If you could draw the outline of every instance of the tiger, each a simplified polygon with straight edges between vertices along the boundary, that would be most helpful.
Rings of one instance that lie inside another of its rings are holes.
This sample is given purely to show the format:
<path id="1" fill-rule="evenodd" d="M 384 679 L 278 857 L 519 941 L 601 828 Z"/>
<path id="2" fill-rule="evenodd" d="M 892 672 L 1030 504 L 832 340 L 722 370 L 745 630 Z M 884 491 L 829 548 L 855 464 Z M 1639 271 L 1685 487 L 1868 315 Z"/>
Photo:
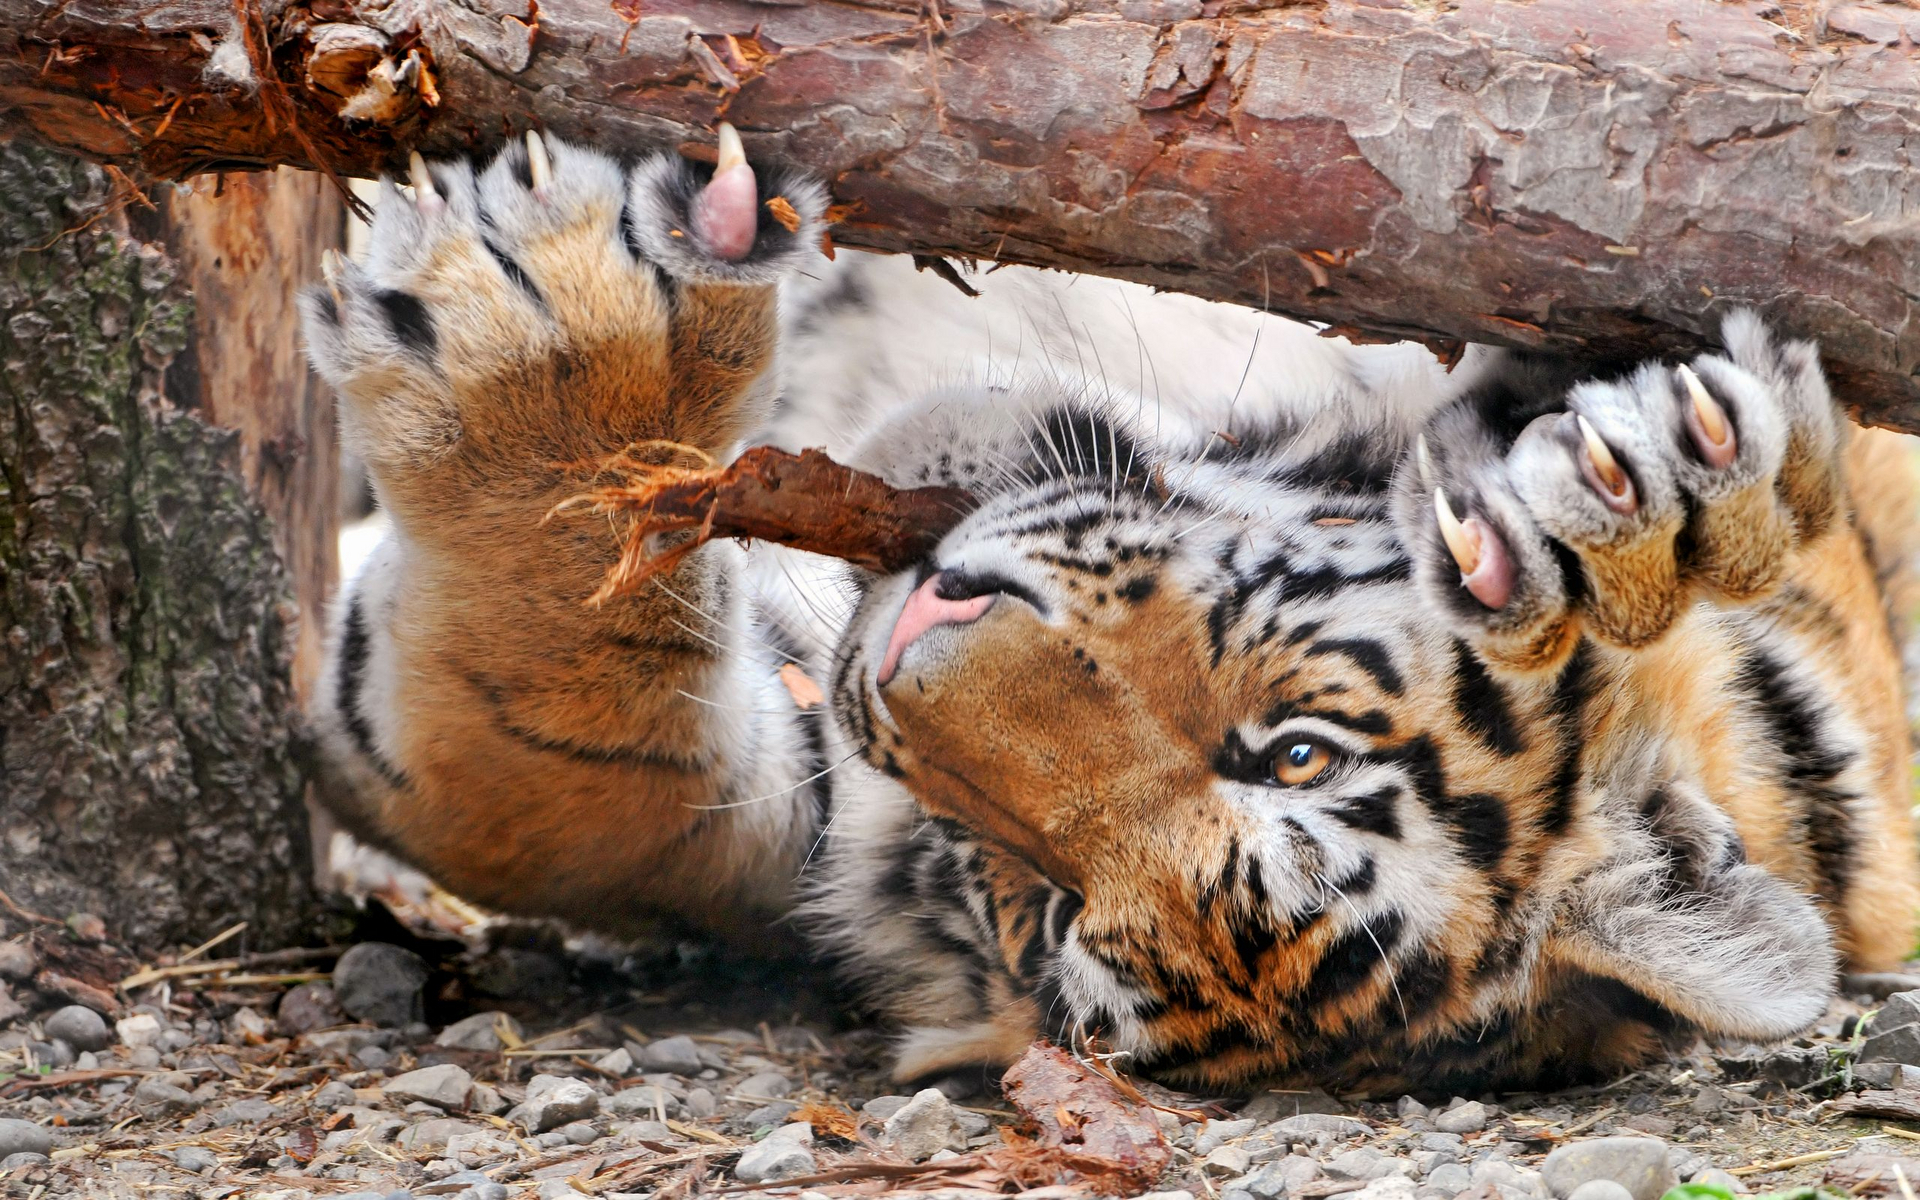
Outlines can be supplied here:
<path id="1" fill-rule="evenodd" d="M 791 168 L 755 169 L 725 126 L 707 163 L 665 153 L 631 162 L 531 132 L 486 163 L 421 160 L 385 185 L 363 262 L 334 256 L 302 305 L 311 361 L 341 399 L 343 438 L 365 460 L 391 529 L 335 602 L 313 714 L 325 800 L 345 827 L 480 905 L 619 937 L 667 916 L 759 946 L 803 938 L 892 1029 L 900 1081 L 1006 1066 L 1039 1036 L 1103 1047 L 1145 1075 L 1196 1090 L 1312 1085 L 1354 1094 L 1540 1087 L 1616 1074 L 1693 1038 L 1785 1039 L 1819 1020 L 1843 972 L 1889 969 L 1915 947 L 1916 880 L 1900 650 L 1916 491 L 1901 438 L 1847 425 L 1809 343 L 1781 338 L 1749 310 L 1723 312 L 1717 350 L 1679 361 L 1599 364 L 1473 346 L 1450 370 L 1419 345 L 1362 346 L 1249 310 L 1009 267 L 973 302 L 901 260 L 849 251 L 824 259 L 828 191 Z M 622 551 L 621 523 L 553 516 L 612 455 L 726 457 L 754 443 L 819 446 L 898 487 L 962 487 L 978 502 L 921 563 L 888 575 L 766 543 L 653 544 L 685 557 L 634 595 L 588 604 Z M 1034 302 L 1022 322 L 957 313 L 995 290 Z M 986 364 L 934 373 L 940 348 L 983 348 Z"/>

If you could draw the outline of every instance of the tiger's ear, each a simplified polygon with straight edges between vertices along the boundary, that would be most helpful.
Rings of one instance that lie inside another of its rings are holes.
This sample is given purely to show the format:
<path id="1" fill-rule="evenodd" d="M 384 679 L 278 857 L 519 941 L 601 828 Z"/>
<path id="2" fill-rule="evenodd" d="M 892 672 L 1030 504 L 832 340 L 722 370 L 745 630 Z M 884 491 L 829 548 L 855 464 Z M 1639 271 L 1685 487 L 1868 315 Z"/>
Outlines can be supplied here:
<path id="1" fill-rule="evenodd" d="M 1617 852 L 1575 883 L 1561 904 L 1544 952 L 1559 963 L 1618 981 L 1707 1032 L 1756 1040 L 1775 1040 L 1800 1033 L 1823 1015 L 1836 980 L 1837 960 L 1830 929 L 1812 899 L 1745 859 L 1743 848 L 1726 817 L 1703 798 L 1664 788 L 1610 842 Z"/>

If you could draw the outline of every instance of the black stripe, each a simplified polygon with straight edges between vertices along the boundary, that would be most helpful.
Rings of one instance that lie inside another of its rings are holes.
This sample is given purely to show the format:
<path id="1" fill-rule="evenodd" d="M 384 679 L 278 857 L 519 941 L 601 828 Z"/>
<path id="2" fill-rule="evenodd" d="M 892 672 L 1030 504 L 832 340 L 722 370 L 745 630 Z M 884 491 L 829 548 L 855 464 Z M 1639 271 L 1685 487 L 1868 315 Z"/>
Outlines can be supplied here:
<path id="1" fill-rule="evenodd" d="M 549 308 L 547 299 L 522 266 L 491 240 L 483 237 L 481 242 L 495 260 L 505 276 L 518 287 L 539 307 L 546 312 Z"/>
<path id="2" fill-rule="evenodd" d="M 1396 947 L 1404 930 L 1404 919 L 1398 911 L 1390 911 L 1377 918 L 1366 927 L 1357 926 L 1338 937 L 1323 956 L 1297 997 L 1297 1008 L 1311 1010 L 1347 994 L 1365 984 Z"/>
<path id="3" fill-rule="evenodd" d="M 1456 639 L 1455 707 L 1464 724 L 1486 745 L 1500 755 L 1508 757 L 1521 753 L 1525 748 L 1524 738 L 1512 712 L 1506 688 L 1490 674 L 1465 641 Z"/>
<path id="4" fill-rule="evenodd" d="M 381 309 L 395 338 L 409 350 L 423 357 L 429 356 L 437 349 L 437 335 L 434 320 L 423 302 L 413 295 L 398 290 L 382 290 L 374 293 L 374 299 Z"/>
<path id="5" fill-rule="evenodd" d="M 1509 820 L 1506 805 L 1499 797 L 1482 792 L 1449 798 L 1438 810 L 1440 816 L 1452 827 L 1461 850 L 1469 864 L 1480 870 L 1490 872 L 1499 869 L 1507 851 L 1509 839 Z"/>
<path id="6" fill-rule="evenodd" d="M 1837 784 L 1838 777 L 1851 767 L 1854 755 L 1825 741 L 1829 733 L 1822 703 L 1807 687 L 1789 678 L 1787 665 L 1769 653 L 1757 649 L 1750 652 L 1740 666 L 1739 679 L 1752 698 L 1773 737 L 1790 789 L 1802 798 L 1804 837 L 1831 901 L 1843 900 L 1856 870 L 1857 833 L 1852 808 L 1859 797 Z"/>
<path id="7" fill-rule="evenodd" d="M 1384 645 L 1366 638 L 1346 638 L 1316 642 L 1304 652 L 1307 657 L 1331 654 L 1342 654 L 1351 659 L 1374 679 L 1379 686 L 1390 695 L 1398 696 L 1404 692 L 1404 683 Z"/>
<path id="8" fill-rule="evenodd" d="M 356 748 L 390 786 L 399 789 L 409 786 L 405 775 L 385 759 L 375 745 L 371 728 L 360 707 L 365 673 L 370 656 L 370 642 L 358 593 L 351 597 L 345 620 L 340 650 L 340 665 L 337 686 L 337 704 L 347 730 Z"/>
<path id="9" fill-rule="evenodd" d="M 1352 828 L 1397 840 L 1403 835 L 1395 806 L 1402 792 L 1398 786 L 1389 786 L 1371 794 L 1341 798 L 1336 806 L 1329 809 L 1329 815 Z"/>
<path id="10" fill-rule="evenodd" d="M 1551 710 L 1558 718 L 1561 760 L 1549 788 L 1546 805 L 1539 816 L 1538 828 L 1551 837 L 1563 833 L 1571 823 L 1574 812 L 1585 744 L 1584 713 L 1592 682 L 1593 651 L 1590 644 L 1583 640 L 1564 664 L 1551 703 Z"/>

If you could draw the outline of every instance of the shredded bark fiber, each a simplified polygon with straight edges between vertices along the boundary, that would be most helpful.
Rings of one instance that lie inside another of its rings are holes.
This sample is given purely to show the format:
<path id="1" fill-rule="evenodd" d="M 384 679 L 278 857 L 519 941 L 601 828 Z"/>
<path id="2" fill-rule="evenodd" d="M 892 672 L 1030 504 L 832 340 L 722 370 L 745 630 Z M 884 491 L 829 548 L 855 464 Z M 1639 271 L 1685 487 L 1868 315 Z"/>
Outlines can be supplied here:
<path id="1" fill-rule="evenodd" d="M 657 574 L 669 572 L 687 553 L 715 537 L 765 540 L 841 559 L 876 572 L 895 572 L 921 560 L 976 503 L 970 492 L 948 487 L 897 489 L 880 478 L 839 464 L 821 451 L 809 449 L 797 455 L 769 447 L 755 447 L 723 467 L 643 462 L 630 451 L 601 464 L 601 472 L 618 480 L 562 502 L 553 513 L 581 512 L 628 517 L 621 556 L 588 603 L 595 606 L 629 593 Z M 664 546 L 648 543 L 656 535 L 692 535 Z M 682 455 L 705 456 L 689 447 L 672 447 Z"/>

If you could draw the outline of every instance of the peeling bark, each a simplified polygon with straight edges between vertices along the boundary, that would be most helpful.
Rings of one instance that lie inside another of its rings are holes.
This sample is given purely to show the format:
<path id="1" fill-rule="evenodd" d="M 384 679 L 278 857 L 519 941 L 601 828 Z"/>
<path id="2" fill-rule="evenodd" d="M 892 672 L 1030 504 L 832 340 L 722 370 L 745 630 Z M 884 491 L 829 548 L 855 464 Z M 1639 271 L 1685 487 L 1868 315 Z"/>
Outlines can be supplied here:
<path id="1" fill-rule="evenodd" d="M 1484 341 L 1598 356 L 1676 352 L 1698 346 L 1732 305 L 1756 305 L 1793 332 L 1819 338 L 1860 419 L 1920 430 L 1919 252 L 1910 128 L 1920 88 L 1920 17 L 1899 3 L 1779 4 L 1750 0 L 1672 5 L 1560 0 L 1314 0 L 1243 3 L 1220 0 L 672 0 L 169 0 L 0 0 L 0 122 L 95 159 L 160 177 L 287 162 L 347 174 L 377 172 L 415 146 L 432 155 L 483 150 L 525 125 L 630 151 L 706 145 L 722 116 L 743 129 L 750 152 L 819 171 L 851 212 L 835 234 L 845 244 L 1087 270 L 1385 334 Z"/>
<path id="2" fill-rule="evenodd" d="M 129 195 L 99 168 L 23 144 L 0 144 L 0 885 L 22 907 L 47 914 L 98 913 L 116 942 L 151 948 L 198 941 L 243 918 L 251 945 L 299 942 L 316 926 L 292 675 L 301 623 L 270 510 L 297 517 L 302 506 L 248 480 L 272 474 L 257 431 L 281 425 L 284 401 L 299 400 L 305 373 L 283 380 L 240 340 L 197 340 L 191 284 L 207 289 L 210 275 L 140 236 L 124 207 Z M 205 215 L 223 225 L 209 240 L 242 238 L 267 212 L 233 194 Z M 327 212 L 339 230 L 339 203 L 296 177 L 287 186 L 307 193 L 299 240 L 323 240 Z M 234 331 L 254 329 L 269 361 L 293 340 L 293 326 L 264 330 L 227 313 Z M 331 411 L 317 415 L 319 469 L 331 487 Z M 167 224 L 193 199 L 158 195 L 149 223 Z M 205 384 L 251 377 L 257 394 Z M 248 409 L 251 433 L 217 427 Z M 220 298 L 209 294 L 206 321 L 222 322 Z M 328 547 L 329 520 L 307 531 Z"/>

